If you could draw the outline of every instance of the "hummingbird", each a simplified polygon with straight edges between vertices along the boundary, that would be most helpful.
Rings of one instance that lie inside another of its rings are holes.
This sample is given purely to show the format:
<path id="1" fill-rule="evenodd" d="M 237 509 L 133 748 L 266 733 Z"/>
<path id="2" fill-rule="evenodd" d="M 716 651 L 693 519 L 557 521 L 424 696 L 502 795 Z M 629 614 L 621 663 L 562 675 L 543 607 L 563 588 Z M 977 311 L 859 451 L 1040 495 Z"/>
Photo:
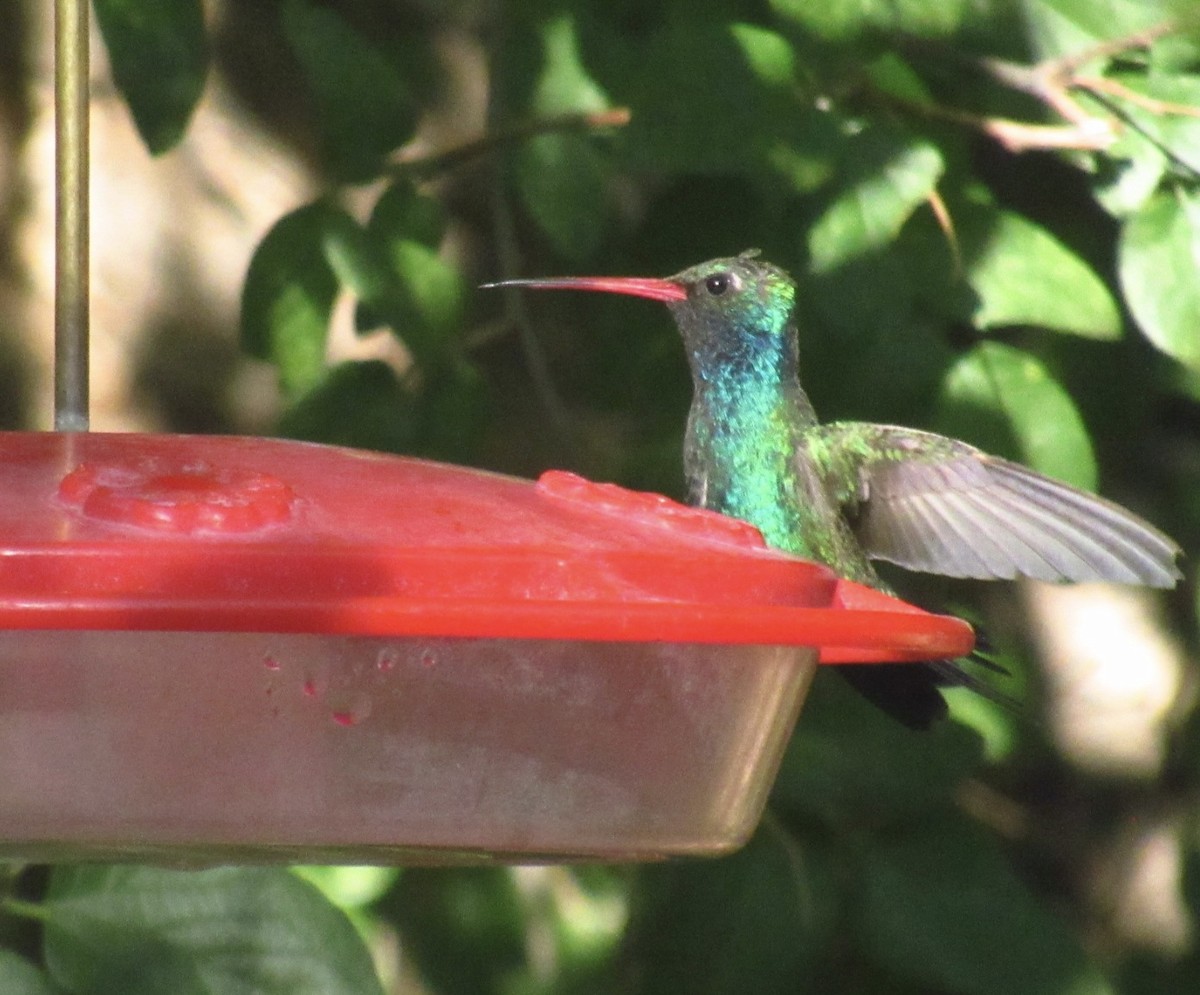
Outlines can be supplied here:
<path id="1" fill-rule="evenodd" d="M 905 427 L 849 421 L 821 424 L 799 380 L 795 281 L 782 269 L 760 259 L 756 249 L 699 264 L 667 278 L 573 277 L 508 280 L 483 286 L 610 292 L 665 302 L 683 340 L 694 385 L 686 428 L 683 458 L 689 503 L 749 522 L 758 528 L 768 545 L 822 563 L 843 577 L 891 593 L 872 563 L 886 560 L 907 569 L 964 578 L 1009 579 L 1019 576 L 1058 582 L 1105 581 L 1171 588 L 1181 576 L 1175 561 L 1181 550 L 1171 538 L 1121 506 L 954 439 Z M 940 688 L 961 684 L 986 693 L 990 686 L 954 660 L 838 667 L 838 672 L 869 700 L 911 728 L 925 729 L 948 712 Z"/>

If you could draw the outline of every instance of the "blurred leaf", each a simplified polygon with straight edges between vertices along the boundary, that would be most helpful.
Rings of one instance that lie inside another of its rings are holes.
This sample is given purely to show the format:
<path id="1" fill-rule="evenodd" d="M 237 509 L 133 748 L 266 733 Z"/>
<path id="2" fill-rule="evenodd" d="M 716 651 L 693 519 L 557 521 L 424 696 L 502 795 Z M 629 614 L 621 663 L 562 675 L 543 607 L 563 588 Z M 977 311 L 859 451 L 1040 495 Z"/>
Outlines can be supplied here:
<path id="1" fill-rule="evenodd" d="M 303 0 L 284 0 L 283 23 L 287 39 L 303 70 L 320 119 L 326 163 L 337 178 L 351 183 L 369 181 L 377 175 L 387 155 L 410 138 L 416 123 L 416 109 L 402 75 L 384 53 L 333 9 Z"/>
<path id="2" fill-rule="evenodd" d="M 589 67 L 614 102 L 631 107 L 632 119 L 618 136 L 633 166 L 663 170 L 685 170 L 696 174 L 758 167 L 760 157 L 789 136 L 792 119 L 801 116 L 794 95 L 795 60 L 790 45 L 778 34 L 750 25 L 721 25 L 697 19 L 639 40 L 615 33 L 583 35 Z M 680 99 L 681 92 L 690 94 L 686 102 Z"/>
<path id="3" fill-rule="evenodd" d="M 1020 215 L 1007 211 L 989 211 L 986 223 L 967 218 L 961 233 L 967 264 L 967 281 L 978 296 L 978 305 L 972 316 L 973 325 L 982 329 L 1025 324 L 1101 339 L 1118 338 L 1121 332 L 1120 314 L 1106 285 L 1084 261 L 1044 229 Z"/>
<path id="4" fill-rule="evenodd" d="M 948 36 L 955 32 L 974 11 L 970 0 L 840 0 L 771 0 L 771 7 L 781 17 L 825 40 L 835 42 L 852 40 L 868 32 L 903 33 L 918 36 Z"/>
<path id="5" fill-rule="evenodd" d="M 290 438 L 390 452 L 411 452 L 418 431 L 414 397 L 399 381 L 386 363 L 374 362 L 345 362 L 329 369 L 320 381 L 298 398 L 284 413 L 276 429 L 278 434 Z"/>
<path id="6" fill-rule="evenodd" d="M 940 428 L 948 434 L 965 435 L 985 449 L 1002 452 L 1010 448 L 987 436 L 989 420 L 993 426 L 999 421 L 1010 431 L 1022 459 L 1036 470 L 1088 491 L 1096 488 L 1097 468 L 1088 432 L 1072 400 L 1037 358 L 1016 348 L 998 342 L 984 342 L 962 356 L 946 374 L 941 401 Z M 981 438 L 967 429 L 982 426 Z"/>
<path id="7" fill-rule="evenodd" d="M 383 993 L 368 954 L 349 922 L 310 885 L 282 869 L 223 868 L 193 872 L 131 866 L 82 866 L 56 869 L 46 898 L 45 957 L 52 976 L 74 992 L 134 995 L 242 994 L 319 995 Z"/>
<path id="8" fill-rule="evenodd" d="M 344 212 L 332 210 L 325 213 L 322 245 L 327 263 L 341 285 L 351 291 L 359 301 L 371 306 L 379 303 L 391 292 L 393 279 L 384 253 L 370 233 Z"/>
<path id="9" fill-rule="evenodd" d="M 297 209 L 277 222 L 256 249 L 249 266 L 241 302 L 241 344 L 253 356 L 273 362 L 279 369 L 281 381 L 286 391 L 293 395 L 313 386 L 322 376 L 325 368 L 325 347 L 332 308 L 338 289 L 338 280 L 326 257 L 326 240 L 328 233 L 354 223 L 339 210 L 321 201 Z"/>
<path id="10" fill-rule="evenodd" d="M 388 324 L 412 353 L 418 365 L 432 366 L 444 361 L 460 327 L 466 299 L 466 284 L 456 267 L 440 258 L 437 247 L 443 221 L 436 203 L 419 195 L 404 181 L 393 184 L 378 200 L 367 227 L 373 258 L 378 258 L 386 273 L 369 294 L 361 297 L 355 325 L 361 330 L 378 323 Z"/>
<path id="11" fill-rule="evenodd" d="M 291 867 L 291 871 L 314 886 L 332 903 L 343 910 L 360 909 L 378 900 L 394 883 L 400 870 L 394 867 L 366 866 L 327 866 L 303 865 Z"/>
<path id="12" fill-rule="evenodd" d="M 878 840 L 867 853 L 861 876 L 860 930 L 864 944 L 876 959 L 902 975 L 959 995 L 1112 995 L 1112 990 L 1065 923 L 1049 912 L 1017 877 L 998 849 L 994 838 L 961 819 L 924 825 L 919 831 L 894 840 Z"/>
<path id="13" fill-rule="evenodd" d="M 415 411 L 416 425 L 412 453 L 429 458 L 448 460 L 458 458 L 469 462 L 475 457 L 488 411 L 486 386 L 477 369 L 466 362 L 456 361 L 443 364 L 427 372 L 422 380 Z"/>
<path id="14" fill-rule="evenodd" d="M 932 102 L 932 96 L 927 86 L 910 64 L 894 52 L 887 52 L 872 61 L 865 67 L 873 86 L 886 94 L 917 105 L 925 105 Z"/>
<path id="15" fill-rule="evenodd" d="M 430 248 L 436 248 L 444 237 L 446 224 L 443 206 L 435 199 L 418 193 L 414 185 L 406 180 L 397 180 L 387 188 L 375 203 L 368 225 L 368 230 L 373 234 L 380 236 L 402 237 Z"/>
<path id="16" fill-rule="evenodd" d="M 150 153 L 157 155 L 170 149 L 183 137 L 189 119 L 203 91 L 209 60 L 209 51 L 201 0 L 172 0 L 168 4 L 155 0 L 92 0 L 96 16 L 109 56 L 114 82 L 128 104 L 139 132 Z"/>
<path id="17" fill-rule="evenodd" d="M 398 927 L 404 949 L 432 990 L 440 995 L 508 995 L 512 981 L 526 972 L 526 911 L 509 870 L 500 867 L 431 869 L 415 867 L 406 869 L 394 890 L 381 902 L 380 911 Z"/>
<path id="18" fill-rule="evenodd" d="M 1127 123 L 1116 143 L 1099 158 L 1100 165 L 1097 198 L 1112 214 L 1123 215 L 1136 211 L 1148 200 L 1163 177 L 1175 175 L 1193 181 L 1200 176 L 1200 117 L 1175 111 L 1147 107 L 1134 96 L 1180 108 L 1190 107 L 1200 114 L 1200 75 L 1113 73 L 1107 79 L 1128 91 L 1128 97 L 1115 92 L 1107 97 L 1107 105 L 1116 109 Z"/>
<path id="19" fill-rule="evenodd" d="M 634 917 L 627 936 L 628 954 L 640 967 L 632 990 L 639 995 L 727 995 L 803 992 L 803 981 L 832 934 L 836 912 L 836 893 L 826 854 L 788 835 L 768 819 L 742 851 L 720 860 L 656 865 L 644 868 L 637 882 Z"/>
<path id="20" fill-rule="evenodd" d="M 844 188 L 809 231 L 808 242 L 814 272 L 826 272 L 857 256 L 880 250 L 893 240 L 914 209 L 928 198 L 943 170 L 942 158 L 937 149 L 929 143 L 898 134 L 890 129 L 872 128 L 848 142 L 847 160 L 852 171 L 846 179 Z"/>
<path id="21" fill-rule="evenodd" d="M 808 813 L 834 825 L 865 822 L 876 824 L 904 818 L 947 804 L 963 779 L 982 763 L 982 741 L 973 731 L 952 722 L 941 723 L 928 733 L 915 733 L 902 726 L 865 701 L 829 667 L 820 669 L 790 742 L 772 794 L 772 804 L 789 813 Z"/>
<path id="22" fill-rule="evenodd" d="M 610 210 L 608 185 L 612 168 L 594 145 L 594 139 L 578 134 L 543 134 L 524 142 L 517 155 L 516 170 L 517 187 L 527 210 L 560 253 L 568 258 L 581 259 L 593 254 L 606 230 Z M 607 107 L 607 99 L 580 61 L 577 38 L 572 20 L 565 16 L 549 21 L 541 30 L 543 68 L 532 97 L 531 110 L 541 118 L 572 112 L 596 111 Z"/>
<path id="23" fill-rule="evenodd" d="M 64 990 L 55 985 L 46 973 L 12 951 L 0 949 L 0 991 L 7 995 L 60 995 Z"/>
<path id="24" fill-rule="evenodd" d="M 517 182 L 526 208 L 559 253 L 567 258 L 579 260 L 590 257 L 597 249 L 607 230 L 609 167 L 589 141 L 581 135 L 539 135 L 524 144 L 517 158 Z"/>
<path id="25" fill-rule="evenodd" d="M 1125 222 L 1119 242 L 1119 273 L 1122 287 L 1131 312 L 1142 330 L 1154 345 L 1172 357 L 1200 370 L 1200 273 L 1200 193 L 1175 190 L 1156 195 L 1140 211 Z"/>
<path id="26" fill-rule="evenodd" d="M 1085 51 L 1101 41 L 1125 37 L 1165 21 L 1169 16 L 1169 4 L 1163 0 L 1023 0 L 1022 9 L 1038 58 L 1046 59 Z"/>

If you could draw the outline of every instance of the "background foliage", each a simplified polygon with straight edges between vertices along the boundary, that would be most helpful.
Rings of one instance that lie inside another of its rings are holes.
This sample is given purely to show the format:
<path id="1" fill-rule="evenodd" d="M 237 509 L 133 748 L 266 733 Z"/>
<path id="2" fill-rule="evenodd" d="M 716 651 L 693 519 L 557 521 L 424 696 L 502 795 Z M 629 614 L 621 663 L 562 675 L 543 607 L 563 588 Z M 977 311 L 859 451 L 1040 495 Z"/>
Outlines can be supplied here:
<path id="1" fill-rule="evenodd" d="M 278 432 L 532 474 L 550 465 L 677 495 L 681 491 L 680 440 L 690 387 L 668 315 L 646 302 L 566 295 L 531 298 L 472 290 L 481 280 L 570 272 L 661 274 L 754 245 L 800 278 L 803 378 L 821 415 L 934 427 L 1130 503 L 1195 550 L 1200 547 L 1200 35 L 1170 0 L 512 0 L 501 2 L 256 0 L 268 28 L 241 48 L 271 53 L 299 106 L 298 146 L 325 170 L 324 196 L 280 219 L 261 243 L 245 280 L 241 333 L 244 350 L 276 367 L 283 400 Z M 893 725 L 822 674 L 788 751 L 764 826 L 744 850 L 724 860 L 634 868 L 353 871 L 165 871 L 146 868 L 13 868 L 7 888 L 0 972 L 4 992 L 290 992 L 583 993 L 590 992 L 1187 993 L 1200 987 L 1200 953 L 1190 940 L 1139 936 L 1098 882 L 1130 855 L 1118 843 L 1130 826 L 1159 827 L 1182 862 L 1164 884 L 1185 922 L 1200 909 L 1200 728 L 1185 696 L 1165 722 L 1166 760 L 1150 773 L 1097 775 L 1073 765 L 1046 731 L 1036 657 L 1016 600 L 968 586 L 907 582 L 906 592 L 991 614 L 1003 657 L 1030 700 L 1019 717 L 956 699 L 955 719 L 924 738 Z M 218 49 L 198 0 L 94 0 L 116 82 L 149 149 L 164 153 L 182 136 Z M 413 139 L 449 90 L 438 38 L 448 29 L 472 41 L 484 65 L 486 132 L 466 147 L 432 149 Z M 352 296 L 357 329 L 390 328 L 411 364 L 326 362 L 334 302 Z M 1159 605 L 1163 630 L 1184 648 L 1196 643 L 1190 586 Z"/>

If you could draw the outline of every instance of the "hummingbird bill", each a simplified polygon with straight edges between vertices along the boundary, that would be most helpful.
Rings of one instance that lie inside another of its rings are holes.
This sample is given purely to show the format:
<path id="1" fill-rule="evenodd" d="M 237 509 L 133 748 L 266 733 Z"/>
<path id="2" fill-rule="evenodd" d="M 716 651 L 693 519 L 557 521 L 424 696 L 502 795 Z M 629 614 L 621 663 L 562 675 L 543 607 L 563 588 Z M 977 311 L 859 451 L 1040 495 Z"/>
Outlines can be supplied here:
<path id="1" fill-rule="evenodd" d="M 682 338 L 694 385 L 685 434 L 684 461 L 689 503 L 752 523 L 768 545 L 820 562 L 846 578 L 892 593 L 872 564 L 884 560 L 908 569 L 962 578 L 1005 579 L 1024 577 L 1057 582 L 1103 581 L 1166 588 L 1180 580 L 1178 544 L 1157 528 L 1120 506 L 952 438 L 904 427 L 847 421 L 821 424 L 799 380 L 795 282 L 784 270 L 760 259 L 754 250 L 698 264 L 668 278 L 576 277 L 509 280 L 484 286 L 605 292 L 649 298 L 666 304 Z M 955 660 L 839 667 L 838 672 L 871 702 L 912 728 L 926 728 L 948 712 L 940 688 L 960 684 L 986 692 L 989 686 Z"/>

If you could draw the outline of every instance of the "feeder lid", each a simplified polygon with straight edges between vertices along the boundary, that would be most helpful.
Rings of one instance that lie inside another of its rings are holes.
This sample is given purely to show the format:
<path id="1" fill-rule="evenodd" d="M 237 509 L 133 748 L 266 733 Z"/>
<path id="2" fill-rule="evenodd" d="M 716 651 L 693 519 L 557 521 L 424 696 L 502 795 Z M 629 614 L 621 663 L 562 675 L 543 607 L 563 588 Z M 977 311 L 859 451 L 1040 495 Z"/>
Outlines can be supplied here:
<path id="1" fill-rule="evenodd" d="M 531 482 L 449 465 L 292 441 L 241 437 L 78 433 L 0 433 L 0 629 L 231 631 L 726 643 L 819 646 L 823 662 L 925 659 L 961 656 L 973 643 L 970 628 L 956 619 L 928 614 L 878 592 L 839 580 L 824 567 L 767 549 L 756 529 L 733 519 L 554 470 Z"/>

